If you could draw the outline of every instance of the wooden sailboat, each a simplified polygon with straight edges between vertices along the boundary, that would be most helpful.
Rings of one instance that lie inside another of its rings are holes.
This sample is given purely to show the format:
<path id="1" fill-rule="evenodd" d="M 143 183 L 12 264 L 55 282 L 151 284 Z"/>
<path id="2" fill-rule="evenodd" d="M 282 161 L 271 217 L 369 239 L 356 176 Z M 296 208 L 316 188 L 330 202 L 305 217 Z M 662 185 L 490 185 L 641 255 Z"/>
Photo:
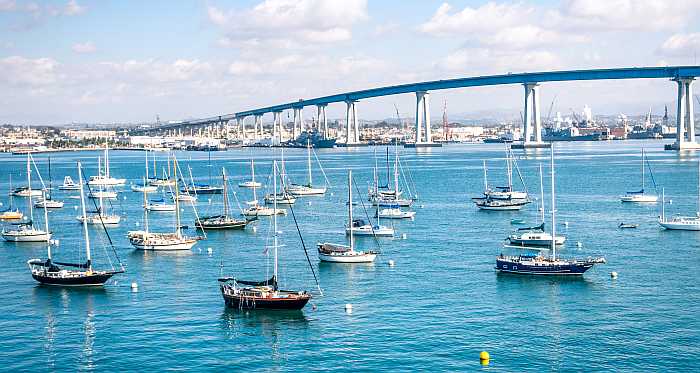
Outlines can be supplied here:
<path id="1" fill-rule="evenodd" d="M 174 232 L 149 232 L 149 211 L 145 206 L 147 206 L 147 194 L 143 193 L 144 202 L 144 231 L 132 231 L 128 233 L 128 237 L 132 246 L 139 250 L 165 251 L 188 250 L 192 248 L 200 238 L 198 237 L 191 237 L 183 234 L 180 219 L 180 215 L 179 200 L 175 197 L 175 228 Z M 175 183 L 174 188 L 177 197 L 178 192 L 177 181 L 177 159 L 173 157 L 173 170 Z"/>
<path id="2" fill-rule="evenodd" d="M 100 270 L 93 268 L 91 253 L 90 239 L 87 227 L 87 220 L 85 204 L 85 198 L 83 190 L 81 163 L 78 161 L 78 173 L 80 181 L 80 187 L 81 205 L 83 217 L 83 230 L 85 245 L 86 263 L 74 263 L 53 261 L 52 257 L 51 242 L 50 238 L 46 237 L 45 241 L 47 245 L 47 260 L 32 259 L 27 262 L 33 278 L 40 283 L 45 285 L 68 286 L 100 286 L 116 274 L 124 272 L 123 267 L 119 270 Z M 48 231 L 48 215 L 45 209 L 45 230 Z"/>
<path id="3" fill-rule="evenodd" d="M 243 229 L 251 222 L 257 220 L 256 216 L 250 219 L 237 219 L 229 215 L 228 183 L 228 179 L 224 168 L 222 168 L 223 190 L 223 210 L 222 214 L 196 218 L 195 225 L 198 229 L 205 230 L 239 229 Z"/>
<path id="4" fill-rule="evenodd" d="M 311 298 L 311 294 L 306 291 L 284 290 L 279 289 L 278 282 L 278 237 L 277 218 L 275 214 L 273 217 L 273 247 L 274 263 L 273 276 L 269 279 L 262 281 L 246 281 L 238 279 L 234 277 L 222 277 L 217 280 L 220 282 L 220 288 L 226 306 L 237 309 L 264 309 L 287 310 L 299 310 L 303 308 Z M 277 164 L 275 160 L 273 163 L 273 188 L 277 190 Z M 272 204 L 276 210 L 276 203 Z"/>
<path id="5" fill-rule="evenodd" d="M 355 251 L 354 235 L 352 229 L 349 232 L 349 245 L 336 244 L 332 243 L 318 243 L 317 248 L 319 259 L 325 262 L 348 263 L 368 263 L 374 261 L 378 253 L 374 251 Z M 353 220 L 352 179 L 352 171 L 348 170 L 348 224 L 352 224 Z"/>
<path id="6" fill-rule="evenodd" d="M 604 258 L 571 259 L 556 258 L 556 224 L 555 217 L 556 213 L 555 198 L 554 175 L 554 147 L 552 147 L 551 162 L 551 204 L 552 212 L 551 217 L 552 231 L 550 244 L 551 256 L 533 255 L 505 256 L 502 254 L 496 258 L 496 265 L 495 269 L 499 272 L 506 273 L 532 275 L 557 275 L 580 276 L 596 264 L 606 263 Z"/>
<path id="7" fill-rule="evenodd" d="M 665 191 L 662 187 L 662 208 L 661 215 L 659 218 L 659 224 L 664 228 L 668 230 L 679 230 L 700 231 L 700 160 L 698 163 L 698 203 L 696 215 L 692 216 L 674 215 L 670 217 L 667 217 L 665 211 Z"/>
<path id="8" fill-rule="evenodd" d="M 29 220 L 15 223 L 13 228 L 3 227 L 2 236 L 6 241 L 17 242 L 41 242 L 49 240 L 51 237 L 51 233 L 48 229 L 44 230 L 38 228 L 34 226 L 34 218 L 32 197 L 34 194 L 31 185 L 31 169 L 32 157 L 30 153 L 27 153 L 27 164 L 26 168 L 28 189 L 27 190 L 27 197 L 29 216 Z M 44 195 L 44 191 L 40 191 L 41 195 Z"/>
<path id="9" fill-rule="evenodd" d="M 655 189 L 657 188 L 650 165 L 646 156 L 644 149 L 642 149 L 641 166 L 642 182 L 642 186 L 641 190 L 637 191 L 629 191 L 624 195 L 620 197 L 622 202 L 649 203 L 656 203 L 658 200 L 658 195 L 654 194 L 649 194 L 645 192 L 645 169 L 648 165 L 651 179 Z"/>
<path id="10" fill-rule="evenodd" d="M 287 191 L 294 196 L 298 197 L 301 196 L 322 195 L 326 193 L 328 187 L 324 186 L 322 187 L 317 187 L 313 186 L 312 178 L 311 159 L 311 153 L 312 149 L 309 141 L 307 139 L 307 163 L 308 179 L 306 184 L 296 184 L 292 183 L 288 186 Z"/>

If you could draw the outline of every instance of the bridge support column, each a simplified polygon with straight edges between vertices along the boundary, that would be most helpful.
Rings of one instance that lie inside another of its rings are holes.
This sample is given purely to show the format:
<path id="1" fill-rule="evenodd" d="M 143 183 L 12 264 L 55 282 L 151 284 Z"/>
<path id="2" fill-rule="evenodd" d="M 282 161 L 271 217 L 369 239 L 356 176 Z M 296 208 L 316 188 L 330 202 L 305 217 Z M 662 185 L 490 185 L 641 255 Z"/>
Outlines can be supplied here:
<path id="1" fill-rule="evenodd" d="M 425 91 L 418 91 L 416 94 L 416 100 L 415 132 L 415 142 L 416 146 L 439 146 L 432 142 L 429 101 L 429 93 Z"/>
<path id="2" fill-rule="evenodd" d="M 246 139 L 245 117 L 237 118 L 239 117 L 236 118 L 238 130 L 240 131 L 240 138 L 244 143 Z"/>
<path id="3" fill-rule="evenodd" d="M 359 128 L 357 118 L 356 101 L 352 100 L 346 100 L 346 144 L 359 144 Z"/>
<path id="4" fill-rule="evenodd" d="M 695 140 L 694 115 L 692 85 L 694 78 L 690 77 L 683 77 L 674 79 L 678 85 L 676 123 L 676 142 L 672 144 L 665 146 L 665 149 L 670 150 L 700 149 L 700 145 Z"/>
<path id="5" fill-rule="evenodd" d="M 280 144 L 281 140 L 278 136 L 281 136 L 281 123 L 281 113 L 282 112 L 278 111 L 273 112 L 272 136 L 271 142 L 272 146 L 276 146 Z"/>
<path id="6" fill-rule="evenodd" d="M 255 140 L 259 140 L 263 132 L 262 129 L 262 115 L 255 115 L 254 118 L 254 127 L 255 125 L 254 132 L 254 138 Z"/>
<path id="7" fill-rule="evenodd" d="M 513 144 L 512 149 L 537 148 L 541 148 L 551 146 L 542 141 L 542 128 L 539 97 L 539 83 L 524 83 L 524 106 L 522 119 L 523 123 L 522 144 Z"/>
<path id="8" fill-rule="evenodd" d="M 323 104 L 325 105 L 317 105 L 317 115 L 318 131 L 322 134 L 323 138 L 328 138 L 328 131 L 326 111 L 326 106 L 328 105 Z"/>
<path id="9" fill-rule="evenodd" d="M 294 108 L 294 120 L 292 137 L 295 139 L 299 136 L 302 129 L 303 123 L 303 108 Z"/>

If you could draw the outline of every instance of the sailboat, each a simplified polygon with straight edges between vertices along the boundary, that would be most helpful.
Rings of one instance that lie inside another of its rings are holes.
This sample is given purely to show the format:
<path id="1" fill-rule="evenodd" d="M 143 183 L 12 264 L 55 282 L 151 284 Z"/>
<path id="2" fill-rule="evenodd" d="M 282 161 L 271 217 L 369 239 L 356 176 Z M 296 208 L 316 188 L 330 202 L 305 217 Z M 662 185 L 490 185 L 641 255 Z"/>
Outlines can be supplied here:
<path id="1" fill-rule="evenodd" d="M 192 169 L 188 164 L 188 170 L 190 179 L 191 187 L 189 185 L 185 180 L 181 178 L 183 184 L 183 188 L 181 188 L 180 192 L 176 197 L 171 190 L 171 199 L 177 198 L 181 202 L 193 202 L 191 203 L 197 202 L 197 198 L 194 181 L 192 174 Z M 180 171 L 180 175 L 182 175 L 181 170 Z"/>
<path id="2" fill-rule="evenodd" d="M 149 211 L 145 206 L 147 206 L 147 194 L 143 193 L 144 204 L 144 231 L 134 231 L 128 232 L 128 237 L 132 245 L 139 250 L 167 251 L 188 250 L 192 248 L 200 238 L 187 236 L 182 233 L 182 228 L 180 220 L 180 213 L 179 202 L 175 197 L 175 228 L 174 232 L 149 232 Z M 178 193 L 177 180 L 177 159 L 173 156 L 173 167 L 176 197 Z"/>
<path id="3" fill-rule="evenodd" d="M 47 230 L 42 230 L 34 226 L 33 204 L 32 197 L 34 194 L 31 188 L 31 164 L 33 160 L 31 153 L 27 153 L 27 162 L 26 173 L 27 171 L 28 198 L 29 220 L 16 223 L 13 224 L 14 228 L 9 229 L 3 226 L 2 234 L 3 240 L 14 242 L 41 242 L 49 240 L 51 237 L 51 232 Z M 44 191 L 40 191 L 43 195 Z"/>
<path id="4" fill-rule="evenodd" d="M 353 231 L 349 230 L 349 245 L 336 244 L 332 243 L 317 243 L 318 256 L 320 260 L 326 262 L 349 263 L 369 263 L 374 261 L 378 253 L 373 251 L 355 251 L 355 247 Z M 352 224 L 353 220 L 352 184 L 352 171 L 348 170 L 348 224 Z"/>
<path id="5" fill-rule="evenodd" d="M 66 176 L 65 175 L 63 184 L 58 187 L 59 190 L 70 191 L 74 190 L 78 190 L 80 189 L 80 185 L 79 184 L 74 182 L 70 176 Z"/>
<path id="6" fill-rule="evenodd" d="M 106 213 L 106 210 L 104 204 L 104 198 L 101 193 L 104 186 L 100 184 L 99 186 L 98 197 L 99 203 L 96 210 L 92 211 L 88 214 L 84 212 L 84 213 L 76 217 L 79 222 L 88 224 L 97 225 L 115 225 L 120 223 L 121 219 L 120 215 L 110 214 Z M 92 189 L 88 184 L 88 190 Z"/>
<path id="7" fill-rule="evenodd" d="M 208 160 L 209 180 L 209 184 L 199 183 L 201 184 L 193 184 L 192 188 L 195 194 L 220 194 L 224 191 L 222 186 L 216 186 L 212 185 L 211 164 L 211 151 L 209 148 L 208 155 Z"/>
<path id="8" fill-rule="evenodd" d="M 110 173 L 109 158 L 109 149 L 107 141 L 105 144 L 104 157 L 104 175 L 98 168 L 98 175 L 94 176 L 91 176 L 88 182 L 88 185 L 96 185 L 110 186 L 123 185 L 126 183 L 126 179 L 121 178 L 117 178 L 111 177 Z"/>
<path id="9" fill-rule="evenodd" d="M 399 160 L 398 147 L 396 147 L 395 152 L 394 171 L 393 176 L 394 186 L 393 190 L 388 189 L 388 179 L 387 182 L 387 186 L 385 190 L 380 190 L 378 186 L 378 179 L 375 173 L 375 190 L 371 199 L 374 205 L 381 207 L 387 207 L 393 209 L 397 207 L 409 207 L 413 204 L 414 200 L 413 198 L 402 198 L 403 191 L 400 190 L 399 179 L 399 166 L 400 168 Z M 401 215 L 396 211 L 386 210 L 385 215 Z"/>
<path id="10" fill-rule="evenodd" d="M 531 202 L 528 197 L 525 191 L 525 198 L 516 198 L 524 196 L 518 192 L 514 192 L 512 186 L 512 172 L 509 160 L 507 161 L 508 171 L 507 171 L 509 183 L 508 187 L 497 187 L 495 191 L 489 188 L 486 161 L 483 161 L 484 179 L 484 186 L 485 190 L 482 197 L 473 197 L 472 200 L 480 210 L 495 211 L 518 211 Z M 508 160 L 511 158 L 509 154 Z"/>
<path id="11" fill-rule="evenodd" d="M 234 277 L 221 277 L 218 279 L 223 298 L 226 306 L 237 309 L 270 309 L 299 310 L 303 308 L 311 298 L 311 294 L 306 291 L 284 290 L 280 290 L 278 284 L 278 237 L 277 218 L 275 214 L 273 218 L 273 247 L 274 263 L 273 276 L 269 279 L 262 281 L 248 281 L 240 280 Z M 277 190 L 277 164 L 275 160 L 273 163 L 273 189 Z M 277 209 L 276 203 L 272 206 Z"/>
<path id="12" fill-rule="evenodd" d="M 533 255 L 505 256 L 502 254 L 496 258 L 496 265 L 495 269 L 499 272 L 506 273 L 533 275 L 581 275 L 595 265 L 605 263 L 605 258 L 570 259 L 556 258 L 556 226 L 555 217 L 556 213 L 555 200 L 554 171 L 554 147 L 552 147 L 551 160 L 551 202 L 552 214 L 551 212 L 552 237 L 550 244 L 551 256 Z"/>
<path id="13" fill-rule="evenodd" d="M 525 247 L 525 248 L 534 246 L 535 247 L 549 246 L 552 241 L 552 235 L 545 231 L 545 214 L 543 178 L 542 166 L 541 163 L 539 167 L 540 183 L 540 195 L 541 225 L 534 227 L 529 227 L 519 228 L 516 234 L 510 235 L 507 239 L 511 245 L 517 245 Z M 554 241 L 558 245 L 564 245 L 566 238 L 563 236 L 557 236 Z"/>
<path id="14" fill-rule="evenodd" d="M 35 203 L 35 208 L 50 208 L 55 209 L 64 207 L 64 201 L 52 200 L 51 195 L 53 188 L 51 169 L 51 159 L 49 156 L 48 161 L 49 185 L 49 187 L 43 198 Z"/>
<path id="15" fill-rule="evenodd" d="M 210 230 L 218 229 L 216 230 L 227 229 L 244 229 L 247 224 L 257 219 L 258 218 L 246 219 L 236 219 L 229 215 L 228 184 L 227 176 L 224 168 L 222 168 L 223 189 L 223 210 L 222 214 L 218 215 L 203 217 L 198 217 L 195 222 L 195 226 L 199 229 L 203 230 L 212 229 Z"/>
<path id="16" fill-rule="evenodd" d="M 263 185 L 261 183 L 256 181 L 255 178 L 255 174 L 254 161 L 255 160 L 251 159 L 251 180 L 249 180 L 239 183 L 238 186 L 242 188 L 259 188 Z"/>
<path id="17" fill-rule="evenodd" d="M 671 230 L 679 230 L 700 231 L 700 159 L 698 165 L 698 204 L 697 211 L 695 216 L 690 216 L 674 215 L 670 217 L 666 217 L 665 210 L 665 189 L 662 187 L 662 211 L 659 220 L 659 224 L 666 229 Z"/>
<path id="18" fill-rule="evenodd" d="M 131 184 L 131 190 L 135 192 L 145 193 L 149 193 L 157 191 L 158 187 L 147 182 L 150 179 L 149 176 L 148 151 L 144 151 L 145 153 L 145 179 L 141 185 Z"/>
<path id="19" fill-rule="evenodd" d="M 658 200 L 658 195 L 654 194 L 649 194 L 645 193 L 645 166 L 649 167 L 650 176 L 655 189 L 657 188 L 650 165 L 646 156 L 643 148 L 642 151 L 641 163 L 642 183 L 642 189 L 638 191 L 632 191 L 626 192 L 626 194 L 620 197 L 622 202 L 649 203 L 656 203 Z"/>
<path id="20" fill-rule="evenodd" d="M 386 236 L 393 237 L 394 233 L 394 228 L 380 225 L 379 206 L 375 204 L 375 216 L 377 219 L 377 224 L 372 224 L 371 220 L 368 222 L 362 219 L 351 219 L 346 228 L 346 235 L 367 236 L 372 236 L 376 237 L 381 236 Z M 350 202 L 350 209 L 352 207 Z"/>
<path id="21" fill-rule="evenodd" d="M 326 193 L 328 187 L 314 187 L 312 181 L 311 158 L 311 146 L 309 141 L 307 139 L 307 161 L 308 179 L 307 184 L 302 185 L 292 183 L 288 186 L 287 191 L 294 196 L 298 197 L 301 196 L 322 195 Z"/>
<path id="22" fill-rule="evenodd" d="M 167 167 L 162 167 L 162 172 L 160 177 L 157 177 L 156 172 L 157 174 L 157 166 L 155 154 L 152 156 L 153 162 L 153 167 L 154 177 L 149 180 L 149 185 L 159 187 L 174 186 L 174 180 L 169 176 L 170 168 L 171 155 L 172 154 L 168 153 L 167 158 Z"/>
<path id="23" fill-rule="evenodd" d="M 493 189 L 488 188 L 488 184 L 486 181 L 486 188 L 483 195 L 491 199 L 510 200 L 517 200 L 528 199 L 528 195 L 527 191 L 518 191 L 514 190 L 512 177 L 513 169 L 516 171 L 522 184 L 525 185 L 516 160 L 513 155 L 511 147 L 507 147 L 506 152 L 507 178 L 508 182 L 508 186 L 497 186 Z"/>
<path id="24" fill-rule="evenodd" d="M 277 200 L 275 199 L 273 200 L 274 208 L 268 207 L 260 204 L 257 198 L 257 187 L 252 187 L 253 193 L 253 200 L 245 203 L 250 207 L 243 210 L 242 215 L 249 217 L 269 216 L 276 215 L 286 215 L 287 212 L 286 209 L 281 208 L 277 208 Z M 275 184 L 275 190 L 276 188 L 276 182 Z"/>
<path id="25" fill-rule="evenodd" d="M 99 189 L 95 190 L 90 189 L 88 194 L 88 198 L 97 199 L 101 198 L 116 199 L 117 197 L 117 192 L 113 190 L 108 190 L 106 189 L 110 184 L 98 183 L 93 185 L 99 186 Z M 98 171 L 103 167 L 101 166 L 102 158 L 98 156 Z M 97 176 L 103 176 L 100 170 L 100 175 Z M 88 181 L 88 186 L 92 185 Z"/>
<path id="26" fill-rule="evenodd" d="M 14 207 L 14 196 L 10 193 L 9 200 L 9 206 L 5 209 L 0 212 L 0 220 L 18 220 L 23 219 L 24 215 L 19 209 Z M 12 174 L 9 174 L 10 188 L 12 190 Z"/>
<path id="27" fill-rule="evenodd" d="M 280 186 L 279 191 L 274 191 L 265 195 L 264 200 L 266 204 L 272 204 L 276 202 L 279 205 L 293 205 L 296 201 L 296 197 L 289 193 L 287 189 L 287 183 L 286 170 L 284 160 L 284 151 L 282 148 L 281 155 L 281 165 Z"/>
<path id="28" fill-rule="evenodd" d="M 41 284 L 61 286 L 100 286 L 116 274 L 124 272 L 123 267 L 119 270 L 98 270 L 93 267 L 89 235 L 87 227 L 87 222 L 84 193 L 82 187 L 82 175 L 81 164 L 79 160 L 78 165 L 78 170 L 81 200 L 81 204 L 83 216 L 83 232 L 85 243 L 86 263 L 73 263 L 53 261 L 52 258 L 51 241 L 49 237 L 45 238 L 47 246 L 47 260 L 32 259 L 27 262 L 33 278 Z M 45 209 L 45 228 L 48 232 L 48 215 Z"/>

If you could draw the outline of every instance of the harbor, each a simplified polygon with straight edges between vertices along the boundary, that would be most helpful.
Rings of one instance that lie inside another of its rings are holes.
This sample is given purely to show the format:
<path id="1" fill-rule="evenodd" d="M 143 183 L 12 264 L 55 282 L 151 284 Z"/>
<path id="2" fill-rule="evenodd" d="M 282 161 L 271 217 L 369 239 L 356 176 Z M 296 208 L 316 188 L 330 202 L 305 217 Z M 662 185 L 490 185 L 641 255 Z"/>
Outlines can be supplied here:
<path id="1" fill-rule="evenodd" d="M 386 350 L 392 350 L 392 365 L 454 370 L 477 369 L 480 363 L 469 357 L 487 349 L 493 369 L 514 370 L 557 367 L 576 370 L 590 369 L 615 370 L 620 364 L 650 367 L 666 366 L 654 356 L 659 345 L 676 345 L 664 354 L 674 367 L 691 367 L 698 351 L 695 345 L 698 281 L 693 276 L 693 261 L 658 260 L 662 258 L 696 256 L 697 233 L 666 230 L 659 226 L 660 204 L 626 204 L 619 197 L 640 184 L 640 152 L 643 146 L 658 185 L 665 187 L 666 215 L 697 209 L 697 156 L 664 152 L 655 141 L 560 143 L 555 145 L 557 233 L 568 239 L 556 252 L 563 257 L 605 257 L 607 263 L 594 267 L 582 277 L 558 279 L 499 274 L 493 268 L 498 255 L 524 254 L 530 251 L 507 247 L 503 241 L 525 223 L 539 224 L 541 212 L 533 202 L 519 211 L 480 211 L 469 199 L 483 193 L 483 160 L 487 161 L 490 184 L 507 185 L 504 144 L 455 145 L 398 152 L 415 185 L 414 219 L 381 221 L 396 230 L 392 237 L 354 237 L 357 247 L 381 252 L 373 263 L 341 264 L 319 262 L 315 250 L 316 242 L 342 242 L 347 221 L 348 168 L 359 188 L 354 213 L 367 220 L 361 205 L 374 178 L 375 156 L 381 185 L 387 181 L 383 147 L 320 149 L 315 151 L 324 172 L 314 163 L 311 168 L 316 185 L 327 176 L 328 191 L 322 196 L 300 198 L 292 207 L 310 259 L 312 273 L 291 213 L 279 216 L 280 261 L 279 284 L 282 289 L 306 289 L 313 297 L 302 311 L 241 311 L 224 306 L 217 279 L 232 274 L 249 280 L 271 277 L 269 217 L 241 230 L 211 231 L 190 250 L 167 252 L 137 250 L 129 242 L 126 232 L 143 229 L 142 194 L 127 187 L 143 178 L 144 152 L 109 151 L 111 174 L 127 180 L 109 209 L 123 218 L 117 226 L 107 228 L 117 254 L 112 253 L 99 226 L 89 226 L 93 261 L 104 266 L 119 259 L 127 272 L 115 275 L 104 287 L 84 290 L 36 285 L 27 272 L 26 260 L 45 255 L 45 244 L 2 242 L 8 286 L 2 287 L 4 344 L 12 343 L 15 353 L 5 362 L 8 369 L 29 369 L 38 358 L 50 367 L 67 366 L 118 370 L 127 364 L 149 370 L 212 367 L 300 370 L 310 365 L 330 369 L 341 361 L 356 369 L 379 370 L 386 362 Z M 182 169 L 191 166 L 195 183 L 207 181 L 209 172 L 225 168 L 228 181 L 240 201 L 250 200 L 253 191 L 236 185 L 251 179 L 250 158 L 255 159 L 255 177 L 262 185 L 260 193 L 272 191 L 272 163 L 281 159 L 280 149 L 241 148 L 217 152 L 173 152 Z M 69 197 L 76 191 L 54 191 L 53 198 L 65 201 L 65 208 L 48 211 L 54 243 L 53 256 L 79 261 L 83 230 L 78 220 L 80 201 Z M 540 200 L 539 167 L 544 165 L 544 199 L 551 198 L 548 181 L 549 148 L 513 152 L 525 186 L 535 202 Z M 307 149 L 284 150 L 285 169 L 291 181 L 307 179 Z M 72 153 L 51 154 L 51 170 L 54 181 L 70 175 L 77 182 L 76 159 Z M 0 170 L 20 186 L 26 166 L 25 156 L 0 155 Z M 199 215 L 219 214 L 223 195 L 201 195 L 195 205 Z M 149 221 L 153 231 L 172 231 L 173 212 L 151 212 Z M 85 173 L 96 176 L 100 151 L 80 153 Z M 192 235 L 195 217 L 190 207 L 183 207 L 181 219 Z M 47 155 L 35 154 L 36 166 L 47 179 Z M 167 152 L 149 152 L 159 165 L 167 163 Z M 394 148 L 390 146 L 389 181 L 393 178 Z M 638 224 L 637 229 L 618 229 L 621 222 Z M 500 332 L 517 325 L 518 333 Z M 4 179 L 0 187 L 5 192 L 10 187 Z M 175 350 L 180 358 L 167 358 Z M 357 356 L 347 363 L 347 353 Z M 323 295 L 316 287 L 316 275 Z"/>

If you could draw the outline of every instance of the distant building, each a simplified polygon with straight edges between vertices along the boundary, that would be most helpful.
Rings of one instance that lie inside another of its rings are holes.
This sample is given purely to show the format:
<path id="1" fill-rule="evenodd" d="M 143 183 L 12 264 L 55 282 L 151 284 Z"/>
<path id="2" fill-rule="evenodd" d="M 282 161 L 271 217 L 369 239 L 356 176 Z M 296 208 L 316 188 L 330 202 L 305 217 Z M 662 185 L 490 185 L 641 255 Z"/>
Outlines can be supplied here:
<path id="1" fill-rule="evenodd" d="M 112 130 L 67 130 L 62 132 L 62 135 L 67 138 L 74 141 L 79 141 L 89 139 L 106 139 L 111 140 L 116 137 L 116 131 Z"/>

